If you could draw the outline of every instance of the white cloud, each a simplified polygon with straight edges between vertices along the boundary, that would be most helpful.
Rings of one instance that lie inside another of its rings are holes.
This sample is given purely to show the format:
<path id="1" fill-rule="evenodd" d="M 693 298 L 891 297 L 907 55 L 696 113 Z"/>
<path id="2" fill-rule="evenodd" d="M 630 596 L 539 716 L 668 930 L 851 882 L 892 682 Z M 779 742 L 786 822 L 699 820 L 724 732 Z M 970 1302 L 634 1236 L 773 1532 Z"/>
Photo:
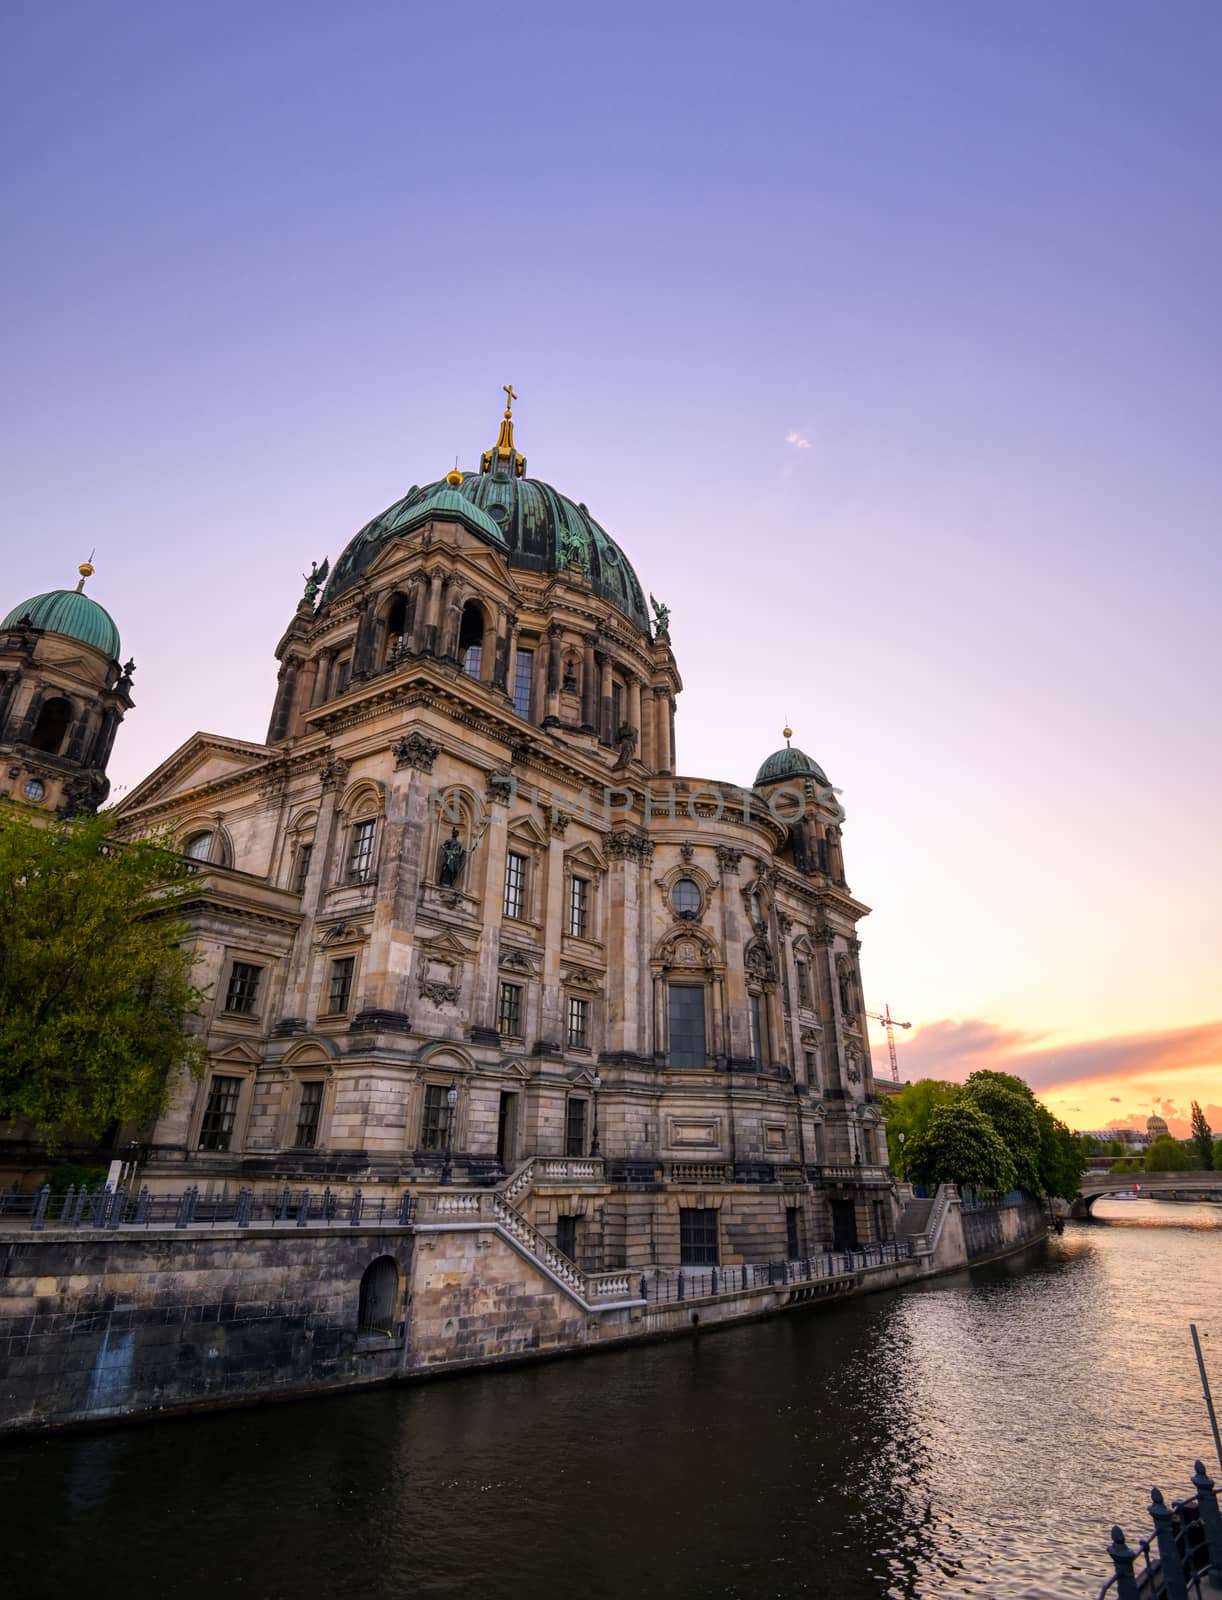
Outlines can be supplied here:
<path id="1" fill-rule="evenodd" d="M 811 445 L 810 440 L 796 430 L 787 433 L 785 437 L 785 442 L 792 447 L 799 449 L 810 449 Z"/>

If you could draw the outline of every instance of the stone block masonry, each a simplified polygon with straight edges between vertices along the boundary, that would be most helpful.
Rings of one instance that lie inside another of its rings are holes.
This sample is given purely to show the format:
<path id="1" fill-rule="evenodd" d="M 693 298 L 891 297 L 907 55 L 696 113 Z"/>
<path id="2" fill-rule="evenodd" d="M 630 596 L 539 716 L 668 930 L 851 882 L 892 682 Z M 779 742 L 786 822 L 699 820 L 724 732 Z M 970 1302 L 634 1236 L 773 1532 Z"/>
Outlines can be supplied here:
<path id="1" fill-rule="evenodd" d="M 287 1232 L 221 1229 L 204 1234 L 98 1233 L 0 1236 L 0 1433 L 168 1410 L 200 1408 L 384 1381 L 400 1372 L 406 1349 L 406 1306 L 413 1242 L 407 1230 L 318 1228 Z M 395 1262 L 395 1292 L 384 1288 L 374 1328 L 361 1329 L 361 1284 L 367 1268 L 381 1256 Z"/>

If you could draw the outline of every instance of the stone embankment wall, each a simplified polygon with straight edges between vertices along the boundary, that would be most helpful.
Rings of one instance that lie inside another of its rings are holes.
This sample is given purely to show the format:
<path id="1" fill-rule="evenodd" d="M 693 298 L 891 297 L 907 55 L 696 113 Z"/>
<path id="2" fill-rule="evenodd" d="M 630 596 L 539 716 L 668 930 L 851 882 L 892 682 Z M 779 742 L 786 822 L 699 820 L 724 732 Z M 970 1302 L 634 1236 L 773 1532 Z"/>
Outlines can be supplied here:
<path id="1" fill-rule="evenodd" d="M 377 1229 L 324 1226 L 143 1232 L 0 1233 L 0 1433 L 316 1392 L 667 1336 L 916 1281 L 1022 1248 L 1044 1234 L 1044 1215 L 1034 1203 L 964 1211 L 955 1196 L 942 1208 L 933 1252 L 886 1266 L 865 1266 L 814 1282 L 744 1283 L 733 1266 L 724 1271 L 714 1292 L 690 1279 L 683 1301 L 641 1302 L 639 1275 L 625 1274 L 605 1303 L 588 1304 L 500 1228 L 480 1221 Z M 361 1278 L 380 1257 L 390 1257 L 398 1277 L 386 1332 L 361 1332 Z"/>
<path id="2" fill-rule="evenodd" d="M 402 1370 L 407 1344 L 407 1295 L 414 1242 L 408 1229 L 262 1231 L 251 1230 L 13 1234 L 0 1236 L 0 1431 L 104 1419 L 169 1409 L 194 1408 L 384 1380 Z M 358 1326 L 361 1278 L 369 1264 L 385 1255 L 394 1260 L 399 1286 L 386 1331 L 362 1336 Z"/>

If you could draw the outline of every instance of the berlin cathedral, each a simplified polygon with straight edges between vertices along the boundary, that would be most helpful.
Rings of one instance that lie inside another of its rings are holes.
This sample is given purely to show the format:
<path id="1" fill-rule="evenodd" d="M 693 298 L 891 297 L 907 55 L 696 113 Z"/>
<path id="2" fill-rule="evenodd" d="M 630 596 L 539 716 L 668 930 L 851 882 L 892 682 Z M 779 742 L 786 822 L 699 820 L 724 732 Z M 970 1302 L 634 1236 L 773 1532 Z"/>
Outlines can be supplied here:
<path id="1" fill-rule="evenodd" d="M 898 1209 L 867 1040 L 856 925 L 868 910 L 846 886 L 840 802 L 818 764 L 789 742 L 765 758 L 750 785 L 683 776 L 676 754 L 676 702 L 682 687 L 664 606 L 647 596 L 627 556 L 582 504 L 525 473 L 509 389 L 497 439 L 471 470 L 411 489 L 312 573 L 276 649 L 280 673 L 263 743 L 197 732 L 116 805 L 119 833 L 169 832 L 192 868 L 187 914 L 207 1002 L 205 1075 L 174 1080 L 161 1120 L 140 1132 L 141 1182 L 175 1193 L 189 1182 L 214 1195 L 283 1185 L 504 1187 L 530 1161 L 566 1162 L 545 1192 L 515 1191 L 515 1205 L 584 1270 L 775 1259 L 891 1238 Z M 85 591 L 81 583 L 15 605 L 0 624 L 0 793 L 9 802 L 66 816 L 105 802 L 107 760 L 133 692 L 114 621 Z"/>

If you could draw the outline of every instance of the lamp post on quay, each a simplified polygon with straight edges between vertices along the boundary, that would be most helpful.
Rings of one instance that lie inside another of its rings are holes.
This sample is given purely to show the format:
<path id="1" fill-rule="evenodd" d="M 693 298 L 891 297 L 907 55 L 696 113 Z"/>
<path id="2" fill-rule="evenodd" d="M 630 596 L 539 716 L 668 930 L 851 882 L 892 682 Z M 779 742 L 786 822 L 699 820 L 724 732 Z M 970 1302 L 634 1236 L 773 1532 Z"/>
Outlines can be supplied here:
<path id="1" fill-rule="evenodd" d="M 593 1101 L 593 1114 L 592 1135 L 590 1153 L 592 1157 L 599 1157 L 601 1153 L 599 1133 L 598 1108 L 598 1097 L 602 1084 L 601 1076 L 596 1069 L 592 1079 Z"/>
<path id="2" fill-rule="evenodd" d="M 451 1186 L 453 1181 L 452 1164 L 453 1123 L 458 1096 L 456 1081 L 452 1081 L 446 1093 L 447 1108 L 446 1125 L 446 1135 L 444 1153 L 444 1162 L 440 1181 L 443 1186 Z"/>

